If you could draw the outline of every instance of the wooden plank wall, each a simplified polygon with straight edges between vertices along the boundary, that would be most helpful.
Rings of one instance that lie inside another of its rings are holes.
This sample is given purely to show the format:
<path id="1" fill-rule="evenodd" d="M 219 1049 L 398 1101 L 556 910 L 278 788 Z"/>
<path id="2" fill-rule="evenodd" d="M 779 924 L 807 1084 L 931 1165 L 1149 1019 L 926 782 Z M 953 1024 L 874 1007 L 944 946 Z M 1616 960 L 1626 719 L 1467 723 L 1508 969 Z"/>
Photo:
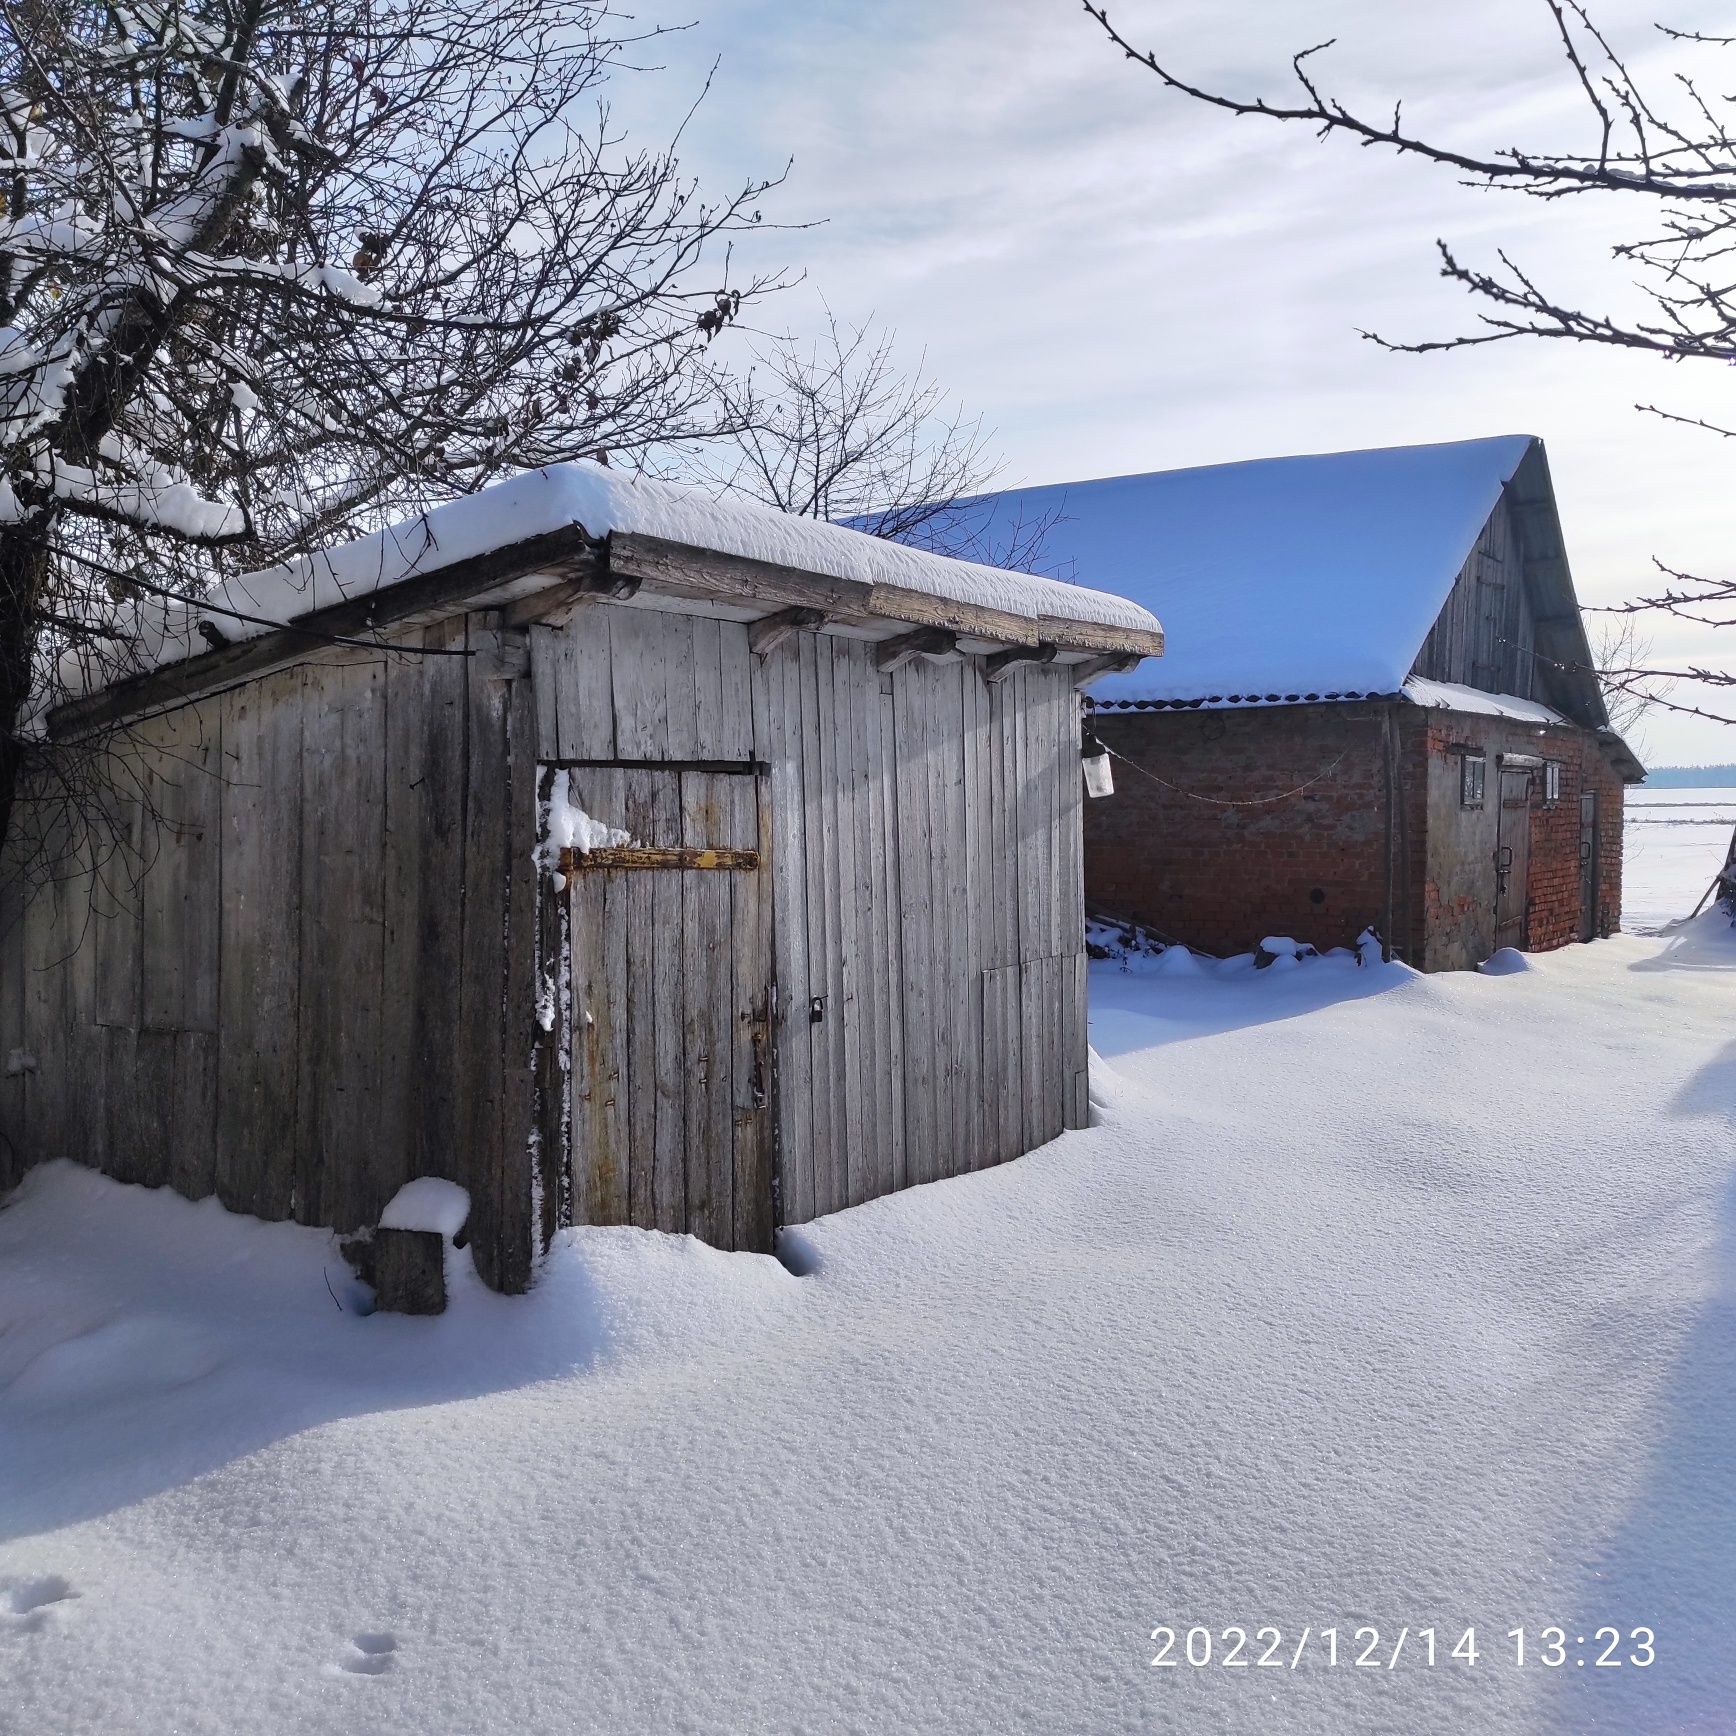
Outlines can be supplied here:
<path id="1" fill-rule="evenodd" d="M 528 660 L 497 617 L 477 614 L 418 632 L 424 656 L 331 652 L 139 726 L 122 746 L 113 783 L 124 848 L 97 889 L 67 881 L 0 915 L 0 1053 L 27 1048 L 36 1069 L 0 1080 L 0 1134 L 33 1159 L 68 1156 L 131 1180 L 215 1194 L 234 1209 L 346 1229 L 372 1223 L 395 1188 L 415 1174 L 449 1175 L 472 1190 L 471 1235 L 484 1278 L 508 1290 L 529 1283 L 535 1250 L 562 1216 L 557 1115 L 534 1127 L 537 947 L 551 932 L 532 869 L 537 778 L 548 761 L 762 761 L 755 826 L 770 848 L 772 905 L 738 925 L 737 979 L 775 976 L 776 1150 L 753 1159 L 775 1174 L 780 1221 L 797 1222 L 909 1185 L 1002 1162 L 1086 1120 L 1078 702 L 1066 671 L 1034 665 L 989 684 L 978 660 L 916 661 L 882 676 L 866 642 L 806 632 L 755 658 L 741 624 L 598 602 L 529 632 Z M 731 1239 L 762 1244 L 764 1187 L 742 1183 L 738 1161 Z M 634 1222 L 634 1201 L 576 1199 L 566 1208 L 581 1218 Z M 643 906 L 624 919 L 679 928 L 679 910 Z M 743 1030 L 735 1075 L 751 1078 L 753 1031 Z M 625 890 L 628 902 L 661 896 L 646 875 Z"/>
<path id="2" fill-rule="evenodd" d="M 33 899 L 0 960 L 0 1037 L 19 1024 L 37 1066 L 0 1094 L 0 1133 L 35 1160 L 70 1156 L 124 1180 L 210 1195 L 239 1211 L 347 1229 L 371 1224 L 401 1182 L 423 1173 L 455 1178 L 472 1191 L 471 1241 L 484 1279 L 506 1289 L 528 1283 L 534 1246 L 521 1162 L 530 1137 L 531 982 L 534 720 L 528 682 L 498 676 L 510 664 L 493 617 L 477 615 L 418 632 L 419 644 L 469 656 L 330 653 L 132 727 L 113 747 L 108 778 L 122 847 Z"/>
<path id="3" fill-rule="evenodd" d="M 827 633 L 800 632 L 763 658 L 750 654 L 744 627 L 674 613 L 593 602 L 562 626 L 532 628 L 539 753 L 552 761 L 760 760 L 766 767 L 763 831 L 772 855 L 771 961 L 781 1010 L 774 1031 L 780 1221 L 795 1223 L 902 1187 L 1005 1161 L 1087 1118 L 1078 698 L 1065 671 L 1034 666 L 989 684 L 978 661 L 915 662 L 882 676 L 871 644 Z M 579 1199 L 575 1215 L 597 1221 L 645 1221 L 646 1202 Z M 626 919 L 656 922 L 649 905 Z"/>
<path id="4" fill-rule="evenodd" d="M 785 1016 L 778 1033 L 782 1213 L 793 1223 L 902 1187 L 1004 1162 L 1087 1118 L 1078 699 L 1065 672 L 1035 667 L 988 684 L 977 661 L 912 662 L 882 677 L 870 645 L 826 634 L 801 634 L 758 664 L 754 699 L 761 754 L 771 765 L 778 976 Z"/>
<path id="5" fill-rule="evenodd" d="M 1517 524 L 1504 494 L 1483 528 L 1412 669 L 1418 677 L 1470 686 L 1485 691 L 1530 697 L 1540 688 L 1535 653 L 1536 633 Z"/>

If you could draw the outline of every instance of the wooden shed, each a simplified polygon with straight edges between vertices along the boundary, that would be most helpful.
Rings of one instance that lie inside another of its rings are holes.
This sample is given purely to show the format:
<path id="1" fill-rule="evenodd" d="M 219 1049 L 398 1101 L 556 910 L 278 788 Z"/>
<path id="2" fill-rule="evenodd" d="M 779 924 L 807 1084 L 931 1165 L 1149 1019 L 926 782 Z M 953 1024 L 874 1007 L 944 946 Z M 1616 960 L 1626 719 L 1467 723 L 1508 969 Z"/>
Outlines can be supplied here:
<path id="1" fill-rule="evenodd" d="M 1049 546 L 1101 583 L 1160 610 L 1175 653 L 1095 686 L 1091 728 L 1118 755 L 1116 801 L 1090 804 L 1084 819 L 1088 906 L 1210 953 L 1244 953 L 1277 936 L 1322 948 L 1352 945 L 1372 927 L 1394 955 L 1425 970 L 1471 967 L 1502 946 L 1539 950 L 1612 933 L 1620 923 L 1623 788 L 1644 771 L 1609 725 L 1573 585 L 1543 443 L 1523 435 L 1413 447 L 1269 459 L 1023 491 L 991 503 L 1008 521 L 1059 518 Z"/>
<path id="2" fill-rule="evenodd" d="M 551 1234 L 567 1223 L 629 1224 L 696 1235 L 723 1248 L 769 1249 L 775 1230 L 899 1188 L 1007 1160 L 1086 1120 L 1079 684 L 1162 648 L 1157 623 L 1138 605 L 579 465 L 522 477 L 299 567 L 231 582 L 194 610 L 140 608 L 150 669 L 60 708 L 45 727 L 100 766 L 124 849 L 32 892 L 15 866 L 0 890 L 0 1167 L 63 1157 L 259 1215 L 348 1230 L 370 1226 L 407 1179 L 446 1176 L 471 1191 L 470 1245 L 489 1284 L 522 1290 Z"/>

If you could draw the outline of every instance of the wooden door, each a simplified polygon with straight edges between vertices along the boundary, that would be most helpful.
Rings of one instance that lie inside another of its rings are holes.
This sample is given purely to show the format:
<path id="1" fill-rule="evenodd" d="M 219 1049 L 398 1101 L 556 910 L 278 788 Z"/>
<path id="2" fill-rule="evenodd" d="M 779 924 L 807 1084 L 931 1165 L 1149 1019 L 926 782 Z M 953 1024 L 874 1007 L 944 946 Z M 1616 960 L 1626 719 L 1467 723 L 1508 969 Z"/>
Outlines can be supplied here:
<path id="1" fill-rule="evenodd" d="M 1585 791 L 1580 797 L 1580 827 L 1578 851 L 1581 907 L 1580 938 L 1586 942 L 1596 937 L 1598 920 L 1597 873 L 1597 797 L 1596 791 Z"/>
<path id="2" fill-rule="evenodd" d="M 1495 946 L 1524 949 L 1527 937 L 1528 877 L 1530 818 L 1530 771 L 1522 768 L 1502 767 L 1499 776 L 1500 789 L 1496 853 Z"/>
<path id="3" fill-rule="evenodd" d="M 570 796 L 592 818 L 625 833 L 628 841 L 565 854 L 565 956 L 570 962 L 570 995 L 560 997 L 570 1032 L 566 1127 L 573 1220 L 691 1233 L 719 1247 L 770 1250 L 773 1233 L 770 1029 L 772 983 L 764 783 L 754 768 L 642 765 L 568 769 Z"/>

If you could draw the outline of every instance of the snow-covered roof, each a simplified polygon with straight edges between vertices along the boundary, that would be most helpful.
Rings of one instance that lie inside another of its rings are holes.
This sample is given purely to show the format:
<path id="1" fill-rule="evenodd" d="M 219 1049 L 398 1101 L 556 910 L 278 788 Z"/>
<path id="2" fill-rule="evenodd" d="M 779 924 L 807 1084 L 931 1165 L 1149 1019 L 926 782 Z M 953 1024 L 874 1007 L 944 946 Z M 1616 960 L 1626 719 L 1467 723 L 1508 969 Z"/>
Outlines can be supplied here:
<path id="1" fill-rule="evenodd" d="M 862 584 L 893 587 L 1031 620 L 1046 616 L 1145 633 L 1160 631 L 1149 610 L 1127 597 L 946 557 L 738 499 L 718 499 L 698 488 L 642 478 L 581 461 L 516 476 L 361 539 L 270 569 L 229 580 L 193 604 L 140 605 L 140 666 L 157 667 L 206 650 L 197 623 L 210 619 L 231 641 L 258 637 L 296 618 L 552 532 L 575 528 L 594 540 L 624 532 Z"/>
<path id="2" fill-rule="evenodd" d="M 1489 715 L 1509 720 L 1544 725 L 1568 725 L 1571 721 L 1564 714 L 1539 701 L 1512 695 L 1491 693 L 1466 685 L 1428 680 L 1413 676 L 1406 681 L 1402 690 L 1406 699 L 1423 706 L 1476 715 Z"/>
<path id="3" fill-rule="evenodd" d="M 1100 703 L 1193 700 L 1217 696 L 1356 696 L 1399 691 L 1478 536 L 1534 439 L 1517 435 L 1433 445 L 1278 458 L 1017 490 L 992 497 L 992 514 L 976 528 L 985 540 L 1056 515 L 1044 549 L 1094 584 L 1114 590 L 1160 614 L 1168 637 L 1164 658 L 1098 681 L 1090 691 Z"/>

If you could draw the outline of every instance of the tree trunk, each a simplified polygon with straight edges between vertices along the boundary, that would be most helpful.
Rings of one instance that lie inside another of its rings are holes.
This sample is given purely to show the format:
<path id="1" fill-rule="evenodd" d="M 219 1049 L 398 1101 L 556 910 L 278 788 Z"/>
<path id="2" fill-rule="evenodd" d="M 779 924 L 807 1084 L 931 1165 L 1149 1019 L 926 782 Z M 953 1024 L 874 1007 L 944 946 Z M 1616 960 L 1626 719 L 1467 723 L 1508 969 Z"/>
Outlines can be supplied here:
<path id="1" fill-rule="evenodd" d="M 48 567 L 48 550 L 45 526 L 14 526 L 0 530 L 0 849 L 7 843 L 25 756 L 25 743 L 19 732 L 31 694 L 39 609 Z"/>

